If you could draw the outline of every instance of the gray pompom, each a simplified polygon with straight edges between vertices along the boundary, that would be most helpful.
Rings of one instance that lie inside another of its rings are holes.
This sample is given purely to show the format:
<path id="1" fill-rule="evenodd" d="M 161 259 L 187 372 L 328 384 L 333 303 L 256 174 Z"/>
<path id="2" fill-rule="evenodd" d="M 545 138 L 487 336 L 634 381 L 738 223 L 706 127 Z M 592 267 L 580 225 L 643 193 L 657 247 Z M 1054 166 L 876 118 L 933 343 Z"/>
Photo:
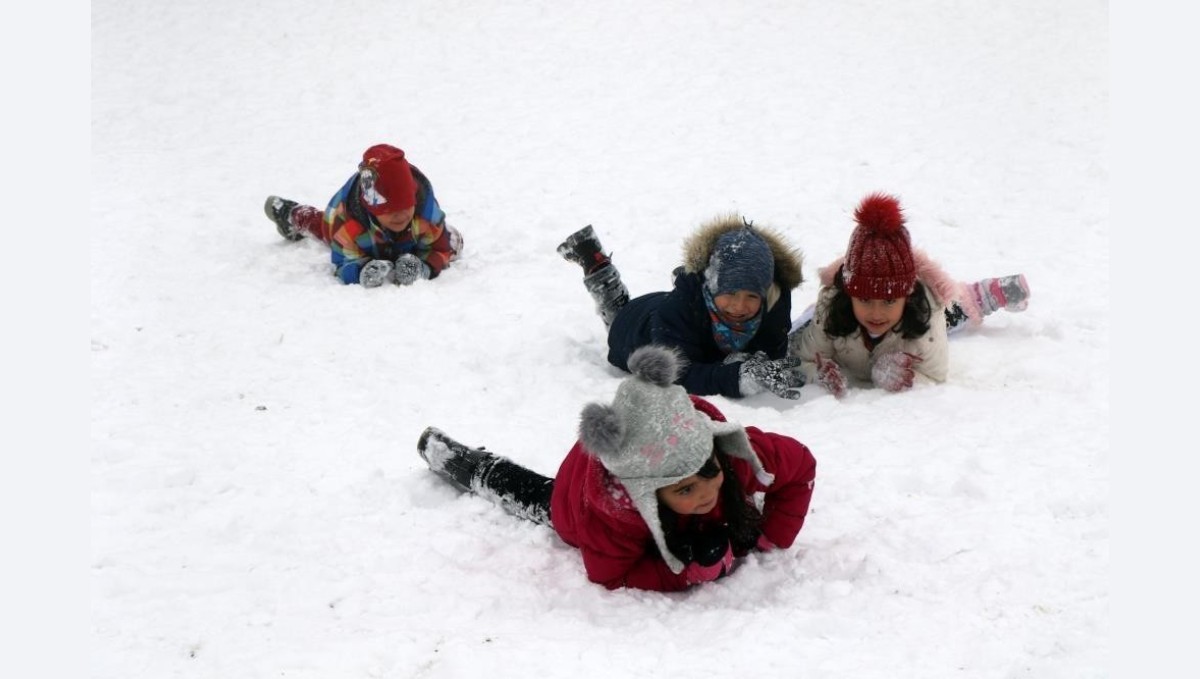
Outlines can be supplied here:
<path id="1" fill-rule="evenodd" d="M 580 416 L 579 436 L 585 448 L 598 455 L 611 455 L 617 452 L 624 437 L 625 431 L 624 425 L 612 407 L 597 403 L 589 403 L 584 408 Z"/>
<path id="2" fill-rule="evenodd" d="M 683 360 L 675 350 L 657 345 L 647 345 L 634 350 L 626 361 L 630 372 L 639 377 L 656 385 L 664 387 L 673 384 L 678 377 L 683 366 Z"/>

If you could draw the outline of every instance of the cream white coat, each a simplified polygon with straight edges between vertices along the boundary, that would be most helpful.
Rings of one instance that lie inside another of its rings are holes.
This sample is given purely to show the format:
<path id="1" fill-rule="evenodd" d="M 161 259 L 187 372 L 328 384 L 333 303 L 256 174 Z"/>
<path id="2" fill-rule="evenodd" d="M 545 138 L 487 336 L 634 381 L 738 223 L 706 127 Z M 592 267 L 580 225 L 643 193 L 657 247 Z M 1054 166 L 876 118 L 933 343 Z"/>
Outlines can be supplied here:
<path id="1" fill-rule="evenodd" d="M 818 271 L 822 286 L 813 313 L 812 321 L 793 332 L 789 339 L 789 355 L 799 357 L 807 385 L 816 383 L 816 354 L 836 360 L 851 385 L 873 384 L 871 370 L 878 357 L 894 352 L 906 352 L 921 359 L 914 364 L 915 383 L 940 383 L 946 379 L 949 365 L 949 352 L 945 313 L 947 305 L 964 297 L 963 286 L 951 278 L 923 252 L 914 249 L 913 254 L 918 279 L 924 286 L 931 310 L 930 330 L 918 338 L 905 339 L 898 333 L 889 331 L 871 351 L 865 345 L 861 327 L 846 337 L 830 337 L 824 330 L 829 304 L 837 292 L 832 280 L 844 261 L 841 257 Z"/>

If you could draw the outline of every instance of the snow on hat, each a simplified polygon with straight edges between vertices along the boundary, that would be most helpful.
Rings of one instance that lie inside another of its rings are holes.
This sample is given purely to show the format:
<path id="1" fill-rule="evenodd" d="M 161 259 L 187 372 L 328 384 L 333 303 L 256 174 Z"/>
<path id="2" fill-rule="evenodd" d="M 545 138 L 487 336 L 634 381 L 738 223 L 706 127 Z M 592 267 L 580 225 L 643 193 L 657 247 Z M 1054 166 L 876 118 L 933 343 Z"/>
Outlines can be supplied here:
<path id="1" fill-rule="evenodd" d="M 743 227 L 726 232 L 718 238 L 711 254 L 704 276 L 708 290 L 714 296 L 733 293 L 740 290 L 747 290 L 765 297 L 774 275 L 774 257 L 769 245 L 748 223 Z"/>
<path id="2" fill-rule="evenodd" d="M 855 212 L 857 226 L 852 234 L 844 260 L 843 279 L 846 292 L 853 297 L 867 299 L 898 299 L 906 297 L 912 292 L 916 279 L 916 270 L 912 254 L 909 233 L 897 198 L 883 193 L 874 193 L 865 197 Z"/>
<path id="3" fill-rule="evenodd" d="M 597 457 L 605 468 L 624 488 L 632 503 L 648 526 L 665 561 L 674 573 L 681 573 L 685 565 L 667 548 L 659 515 L 656 491 L 697 473 L 711 457 L 715 448 L 729 455 L 748 460 L 762 484 L 769 485 L 775 478 L 766 471 L 751 446 L 744 428 L 735 423 L 715 421 L 695 409 L 684 388 L 674 383 L 683 368 L 682 358 L 673 350 L 662 346 L 648 345 L 635 350 L 627 361 L 632 375 L 620 383 L 611 406 L 592 402 L 582 410 L 579 430 L 584 449 Z"/>
<path id="4" fill-rule="evenodd" d="M 375 215 L 379 215 L 402 211 L 415 205 L 416 197 L 416 184 L 408 163 L 402 150 L 388 144 L 377 144 L 364 151 L 362 162 L 359 167 L 360 177 L 360 192 L 363 203 L 368 211 Z"/>

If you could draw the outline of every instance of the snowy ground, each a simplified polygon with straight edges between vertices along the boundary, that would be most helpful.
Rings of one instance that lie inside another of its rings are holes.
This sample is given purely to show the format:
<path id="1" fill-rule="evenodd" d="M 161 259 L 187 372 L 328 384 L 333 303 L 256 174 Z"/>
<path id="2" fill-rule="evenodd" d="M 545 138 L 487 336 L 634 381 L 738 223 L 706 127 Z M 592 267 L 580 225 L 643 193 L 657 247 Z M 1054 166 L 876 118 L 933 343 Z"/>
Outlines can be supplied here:
<path id="1" fill-rule="evenodd" d="M 1109 16 L 1106 2 L 661 2 L 229 2 L 125 3 L 91 3 L 90 444 L 90 675 L 97 678 L 162 677 L 794 676 L 821 677 L 1096 677 L 1109 675 Z M 460 496 L 424 468 L 414 444 L 428 424 L 552 474 L 570 446 L 583 404 L 610 398 L 621 374 L 606 364 L 603 330 L 574 268 L 553 252 L 563 235 L 593 223 L 636 294 L 666 288 L 684 237 L 708 217 L 732 211 L 781 230 L 805 252 L 807 282 L 793 298 L 798 310 L 816 298 L 816 268 L 844 251 L 855 203 L 875 189 L 901 196 L 915 243 L 964 280 L 1023 271 L 1035 292 L 1028 312 L 994 315 L 980 331 L 954 338 L 949 383 L 897 395 L 859 390 L 840 402 L 811 385 L 801 400 L 713 398 L 730 419 L 795 436 L 817 455 L 819 476 L 808 523 L 792 550 L 747 558 L 732 577 L 681 595 L 605 590 L 586 581 L 579 556 L 546 529 L 517 521 L 482 500 Z M 431 178 L 451 222 L 465 234 L 468 255 L 435 282 L 373 290 L 338 284 L 320 244 L 282 242 L 260 208 L 273 192 L 322 207 L 369 144 L 394 142 Z"/>

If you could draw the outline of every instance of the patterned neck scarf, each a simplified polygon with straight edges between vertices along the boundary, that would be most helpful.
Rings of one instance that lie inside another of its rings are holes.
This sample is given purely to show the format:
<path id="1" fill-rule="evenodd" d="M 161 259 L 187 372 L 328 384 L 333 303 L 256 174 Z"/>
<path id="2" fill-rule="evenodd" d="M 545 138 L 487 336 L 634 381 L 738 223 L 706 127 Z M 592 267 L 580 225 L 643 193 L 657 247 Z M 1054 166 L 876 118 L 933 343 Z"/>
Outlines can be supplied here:
<path id="1" fill-rule="evenodd" d="M 713 336 L 719 348 L 726 353 L 740 352 L 752 339 L 761 325 L 765 310 L 765 303 L 761 306 L 758 314 L 753 318 L 745 322 L 732 324 L 723 320 L 707 287 L 703 285 L 702 289 L 705 302 L 711 321 Z"/>

